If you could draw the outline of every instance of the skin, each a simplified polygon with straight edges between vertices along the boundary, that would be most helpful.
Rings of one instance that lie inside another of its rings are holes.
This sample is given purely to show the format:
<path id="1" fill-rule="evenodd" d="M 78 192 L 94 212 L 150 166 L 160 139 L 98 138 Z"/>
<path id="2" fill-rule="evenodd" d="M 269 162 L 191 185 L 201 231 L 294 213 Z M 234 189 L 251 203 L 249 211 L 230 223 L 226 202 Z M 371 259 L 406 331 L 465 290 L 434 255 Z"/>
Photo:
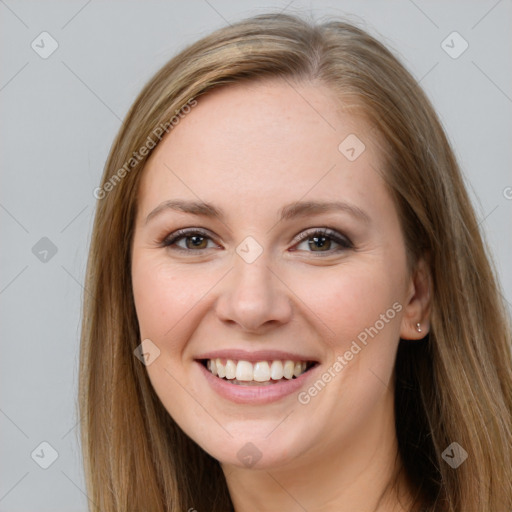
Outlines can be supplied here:
<path id="1" fill-rule="evenodd" d="M 318 83 L 289 84 L 276 79 L 224 87 L 199 98 L 198 104 L 154 150 L 141 179 L 132 254 L 133 291 L 142 340 L 150 338 L 161 353 L 147 369 L 152 385 L 166 409 L 187 435 L 221 463 L 236 511 L 386 511 L 405 510 L 409 494 L 405 484 L 400 496 L 383 492 L 394 473 L 397 448 L 394 421 L 392 375 L 399 338 L 420 340 L 428 330 L 429 296 L 428 275 L 421 261 L 416 272 L 408 271 L 404 241 L 396 208 L 378 172 L 382 162 L 367 124 L 347 112 L 329 87 Z M 296 393 L 266 405 L 234 404 L 212 391 L 193 358 L 211 349 L 283 350 L 310 355 L 320 363 L 319 377 L 350 348 L 352 342 L 396 303 L 402 308 L 307 405 L 299 403 Z M 342 211 L 326 212 L 279 221 L 279 211 L 284 205 L 307 200 L 347 202 L 366 212 L 368 222 Z M 169 199 L 202 200 L 224 210 L 224 220 L 167 209 L 145 222 L 149 213 Z M 332 241 L 316 251 L 311 236 L 299 242 L 296 235 L 326 226 L 349 238 L 355 248 L 344 248 Z M 160 243 L 176 230 L 189 227 L 206 229 L 212 234 L 195 249 L 189 237 L 176 242 L 184 251 Z M 349 161 L 337 148 L 350 133 L 355 133 L 367 148 L 355 161 Z M 255 261 L 249 264 L 236 253 L 236 247 L 249 235 L 264 249 Z M 244 466 L 236 453 L 250 441 L 261 451 L 261 459 L 252 467 Z M 422 334 L 416 331 L 416 322 L 422 323 Z"/>

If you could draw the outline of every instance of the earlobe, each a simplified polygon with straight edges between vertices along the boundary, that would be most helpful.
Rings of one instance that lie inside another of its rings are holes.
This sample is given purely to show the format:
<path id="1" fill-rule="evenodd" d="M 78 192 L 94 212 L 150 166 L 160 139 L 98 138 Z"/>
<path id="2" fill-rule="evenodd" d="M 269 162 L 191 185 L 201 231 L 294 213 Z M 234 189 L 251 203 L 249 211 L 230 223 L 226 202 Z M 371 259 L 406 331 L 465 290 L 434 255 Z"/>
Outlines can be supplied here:
<path id="1" fill-rule="evenodd" d="M 430 269 L 425 259 L 421 258 L 418 262 L 415 270 L 411 276 L 408 298 L 408 302 L 405 306 L 400 333 L 400 338 L 408 340 L 417 340 L 422 339 L 429 333 L 429 326 L 431 303 L 431 298 L 432 282 Z"/>

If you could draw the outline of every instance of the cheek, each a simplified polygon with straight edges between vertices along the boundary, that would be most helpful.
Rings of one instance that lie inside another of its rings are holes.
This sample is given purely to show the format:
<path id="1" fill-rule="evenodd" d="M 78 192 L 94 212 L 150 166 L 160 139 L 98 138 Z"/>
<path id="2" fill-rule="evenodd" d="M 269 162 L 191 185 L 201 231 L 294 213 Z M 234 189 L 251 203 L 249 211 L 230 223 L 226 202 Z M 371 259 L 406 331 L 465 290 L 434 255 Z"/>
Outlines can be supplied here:
<path id="1" fill-rule="evenodd" d="M 147 338 L 162 341 L 167 338 L 169 333 L 178 328 L 182 329 L 187 324 L 183 320 L 191 310 L 209 290 L 211 278 L 192 271 L 192 266 L 188 269 L 176 269 L 154 257 L 142 255 L 134 258 L 132 269 L 132 276 L 134 299 L 142 339 Z"/>
<path id="2" fill-rule="evenodd" d="M 150 339 L 160 351 L 158 356 L 146 369 L 154 390 L 170 414 L 177 420 L 181 418 L 181 412 L 190 410 L 191 406 L 188 394 L 184 394 L 181 382 L 185 381 L 181 363 L 186 345 L 196 327 L 197 316 L 202 314 L 203 304 L 202 300 L 214 284 L 211 273 L 201 272 L 193 269 L 193 265 L 177 267 L 169 264 L 161 254 L 157 255 L 142 251 L 134 253 L 132 268 L 132 283 L 136 312 L 139 325 L 141 340 Z M 198 416 L 200 411 L 194 411 Z"/>
<path id="3" fill-rule="evenodd" d="M 328 416 L 336 424 L 343 424 L 346 432 L 357 428 L 363 418 L 368 417 L 390 385 L 399 338 L 401 313 L 403 309 L 401 290 L 401 274 L 383 271 L 390 266 L 373 258 L 335 267 L 330 270 L 323 268 L 315 274 L 302 273 L 295 289 L 298 296 L 306 298 L 305 304 L 315 315 L 317 328 L 323 325 L 324 340 L 328 340 L 332 353 L 322 376 L 328 381 L 324 391 L 318 392 L 324 386 L 313 384 L 300 398 L 314 407 L 316 419 L 310 420 L 320 428 Z M 350 420 L 346 416 L 347 410 L 351 411 Z"/>
<path id="4" fill-rule="evenodd" d="M 400 286 L 396 280 L 400 277 L 388 272 L 383 272 L 383 266 L 373 261 L 366 264 L 358 264 L 319 269 L 315 272 L 302 273 L 294 288 L 298 296 L 302 297 L 307 307 L 313 311 L 325 329 L 325 339 L 328 340 L 335 355 L 342 354 L 349 350 L 353 341 L 359 341 L 361 346 L 365 348 L 370 346 L 369 340 L 379 340 L 378 346 L 373 348 L 379 352 L 387 350 L 398 341 L 400 312 L 403 308 L 399 292 Z"/>

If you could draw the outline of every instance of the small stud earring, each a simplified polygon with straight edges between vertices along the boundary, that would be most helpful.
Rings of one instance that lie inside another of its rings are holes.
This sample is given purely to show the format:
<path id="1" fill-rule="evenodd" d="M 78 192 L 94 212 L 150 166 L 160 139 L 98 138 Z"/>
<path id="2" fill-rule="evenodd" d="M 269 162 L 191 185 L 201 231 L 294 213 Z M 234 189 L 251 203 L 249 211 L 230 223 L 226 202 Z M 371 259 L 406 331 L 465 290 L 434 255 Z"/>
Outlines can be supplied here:
<path id="1" fill-rule="evenodd" d="M 418 323 L 416 325 L 417 332 L 421 333 L 422 332 L 421 325 L 422 324 Z"/>

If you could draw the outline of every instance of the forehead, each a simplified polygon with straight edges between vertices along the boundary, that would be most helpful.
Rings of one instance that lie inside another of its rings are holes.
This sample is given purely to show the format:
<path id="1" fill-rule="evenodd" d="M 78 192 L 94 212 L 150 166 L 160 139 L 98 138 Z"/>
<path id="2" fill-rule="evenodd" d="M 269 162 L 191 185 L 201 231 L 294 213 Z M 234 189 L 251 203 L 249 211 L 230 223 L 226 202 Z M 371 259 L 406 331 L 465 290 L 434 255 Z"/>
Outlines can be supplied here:
<path id="1" fill-rule="evenodd" d="M 220 88 L 196 99 L 198 103 L 162 141 L 154 151 L 145 167 L 138 198 L 147 209 L 161 201 L 176 197 L 198 198 L 254 209 L 260 204 L 268 207 L 272 202 L 281 203 L 297 200 L 306 195 L 308 199 L 349 199 L 354 202 L 371 203 L 368 197 L 384 193 L 382 180 L 377 172 L 380 164 L 371 129 L 362 119 L 350 113 L 332 89 L 323 84 L 298 84 L 279 80 L 238 83 Z"/>

